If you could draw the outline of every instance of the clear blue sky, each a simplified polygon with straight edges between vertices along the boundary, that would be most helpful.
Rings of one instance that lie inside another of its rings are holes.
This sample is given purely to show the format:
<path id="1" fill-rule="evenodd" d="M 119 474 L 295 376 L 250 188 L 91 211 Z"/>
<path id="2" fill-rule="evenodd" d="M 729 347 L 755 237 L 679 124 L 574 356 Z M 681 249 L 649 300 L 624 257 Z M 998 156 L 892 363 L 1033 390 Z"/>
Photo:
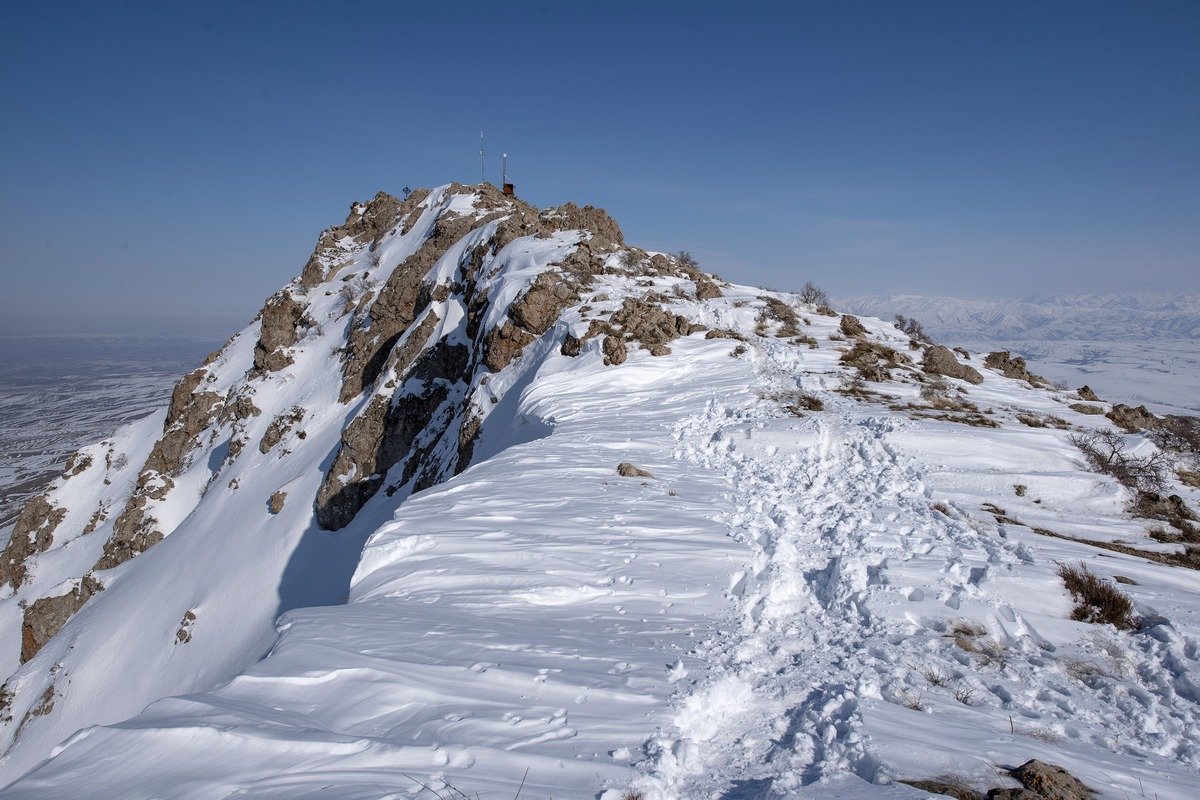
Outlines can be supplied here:
<path id="1" fill-rule="evenodd" d="M 250 318 L 265 296 L 299 272 L 321 228 L 342 221 L 351 202 L 383 190 L 478 180 L 478 131 L 485 128 L 493 155 L 507 149 L 520 195 L 541 206 L 572 200 L 609 208 L 631 241 L 653 249 L 690 249 L 708 269 L 734 280 L 790 289 L 812 278 L 835 294 L 907 292 L 1009 297 L 1059 291 L 1200 290 L 1200 2 L 834 2 L 806 3 L 442 2 L 268 3 L 10 3 L 0 28 L 0 332 L 181 331 L 225 335 Z"/>

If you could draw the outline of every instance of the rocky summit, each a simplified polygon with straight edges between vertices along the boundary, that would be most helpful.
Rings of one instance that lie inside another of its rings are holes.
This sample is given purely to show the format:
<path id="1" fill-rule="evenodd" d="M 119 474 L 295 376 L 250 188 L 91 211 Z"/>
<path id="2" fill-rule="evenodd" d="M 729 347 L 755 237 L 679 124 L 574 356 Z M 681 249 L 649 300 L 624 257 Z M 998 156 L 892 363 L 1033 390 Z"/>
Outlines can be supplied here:
<path id="1" fill-rule="evenodd" d="M 534 797 L 669 800 L 700 798 L 1136 797 L 1189 798 L 1200 792 L 1200 654 L 1198 426 L 1188 417 L 1167 417 L 1050 383 L 1012 352 L 977 353 L 924 341 L 876 318 L 851 316 L 789 294 L 728 284 L 689 258 L 633 247 L 605 210 L 571 203 L 541 210 L 490 185 L 448 185 L 354 203 L 344 223 L 323 231 L 298 278 L 267 299 L 257 317 L 176 384 L 167 407 L 78 452 L 9 527 L 0 567 L 0 798 L 230 798 Z"/>

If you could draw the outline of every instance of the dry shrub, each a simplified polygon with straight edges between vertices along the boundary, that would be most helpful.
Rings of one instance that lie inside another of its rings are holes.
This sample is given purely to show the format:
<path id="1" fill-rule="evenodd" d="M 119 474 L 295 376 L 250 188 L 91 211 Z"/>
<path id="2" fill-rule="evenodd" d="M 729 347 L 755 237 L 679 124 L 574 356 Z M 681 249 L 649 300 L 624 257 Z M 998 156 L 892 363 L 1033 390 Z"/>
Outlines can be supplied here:
<path id="1" fill-rule="evenodd" d="M 910 340 L 917 342 L 932 344 L 933 340 L 924 330 L 922 326 L 916 319 L 905 316 L 901 314 L 896 314 L 894 323 L 896 327 L 904 333 L 909 336 Z"/>
<path id="2" fill-rule="evenodd" d="M 1083 453 L 1092 470 L 1115 477 L 1122 485 L 1140 492 L 1155 492 L 1164 488 L 1166 464 L 1162 453 L 1158 452 L 1146 457 L 1136 457 L 1124 451 L 1122 435 L 1110 430 L 1092 430 L 1071 435 L 1068 440 Z"/>
<path id="3" fill-rule="evenodd" d="M 1060 565 L 1059 574 L 1068 590 L 1077 603 L 1072 612 L 1072 620 L 1100 624 L 1111 624 L 1122 630 L 1134 628 L 1136 624 L 1130 599 L 1112 584 L 1090 572 L 1082 563 L 1078 568 L 1067 565 Z"/>
<path id="4" fill-rule="evenodd" d="M 931 794 L 948 796 L 957 800 L 982 800 L 985 796 L 964 779 L 956 776 L 944 775 L 933 779 L 923 779 L 917 780 L 901 779 L 897 782 L 908 785 Z"/>
<path id="5" fill-rule="evenodd" d="M 812 281 L 806 282 L 797 295 L 799 300 L 807 304 L 819 307 L 828 307 L 831 302 L 826 292 L 818 287 Z"/>

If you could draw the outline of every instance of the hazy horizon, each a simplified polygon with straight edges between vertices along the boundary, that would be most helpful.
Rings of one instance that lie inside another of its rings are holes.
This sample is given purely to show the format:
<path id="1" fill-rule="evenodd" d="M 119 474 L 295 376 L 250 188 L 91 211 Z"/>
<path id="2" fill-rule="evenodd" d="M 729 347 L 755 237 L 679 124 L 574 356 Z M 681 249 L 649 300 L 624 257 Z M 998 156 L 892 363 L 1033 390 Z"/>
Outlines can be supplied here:
<path id="1" fill-rule="evenodd" d="M 905 293 L 993 299 L 1069 293 L 1200 292 L 1200 4 L 1091 2 L 972 4 L 866 2 L 785 6 L 570 4 L 411 6 L 366 2 L 345 8 L 298 1 L 282 12 L 250 3 L 175 7 L 135 2 L 118 5 L 25 5 L 10 12 L 0 39 L 0 101 L 9 112 L 0 142 L 1 333 L 185 333 L 223 337 L 250 320 L 267 296 L 298 274 L 322 228 L 342 222 L 352 201 L 405 188 L 479 180 L 479 130 L 486 129 L 487 179 L 498 182 L 500 153 L 507 152 L 519 196 L 542 207 L 569 201 L 606 207 L 633 243 L 659 251 L 690 250 L 706 269 L 738 283 L 789 289 L 811 279 L 834 295 Z"/>

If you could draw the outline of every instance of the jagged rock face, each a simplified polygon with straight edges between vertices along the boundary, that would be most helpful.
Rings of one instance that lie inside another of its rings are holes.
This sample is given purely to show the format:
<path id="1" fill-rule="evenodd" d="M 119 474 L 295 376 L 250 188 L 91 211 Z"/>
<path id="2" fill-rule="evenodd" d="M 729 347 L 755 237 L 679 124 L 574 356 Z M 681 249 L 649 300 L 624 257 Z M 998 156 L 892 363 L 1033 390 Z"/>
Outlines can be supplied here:
<path id="1" fill-rule="evenodd" d="M 1045 379 L 1028 371 L 1025 359 L 1019 356 L 1013 356 L 1007 351 L 991 352 L 985 359 L 985 366 L 1000 372 L 1007 377 L 1018 380 L 1022 380 L 1036 387 L 1049 385 Z"/>
<path id="2" fill-rule="evenodd" d="M 923 370 L 928 374 L 939 375 L 968 381 L 973 384 L 978 384 L 982 382 L 983 378 L 979 372 L 970 366 L 961 364 L 950 349 L 939 345 L 928 347 L 924 355 Z"/>
<path id="3" fill-rule="evenodd" d="M 196 437 L 213 423 L 222 409 L 224 397 L 219 393 L 208 391 L 196 391 L 208 373 L 202 368 L 185 376 L 174 388 L 166 419 L 162 438 L 156 443 L 143 469 L 167 475 L 177 475 L 183 466 L 186 457 L 196 446 Z"/>
<path id="4" fill-rule="evenodd" d="M 1144 405 L 1137 407 L 1133 407 L 1123 404 L 1116 404 L 1106 416 L 1120 427 L 1129 432 L 1155 428 L 1161 424 L 1161 420 L 1151 412 Z"/>
<path id="5" fill-rule="evenodd" d="M 104 588 L 93 576 L 88 575 L 83 578 L 76 587 L 64 594 L 52 597 L 44 597 L 31 604 L 25 611 L 22 630 L 21 663 L 25 663 L 34 657 L 50 638 L 59 631 L 71 616 L 77 611 L 94 595 Z"/>
<path id="6" fill-rule="evenodd" d="M 289 292 L 284 291 L 272 296 L 263 307 L 260 315 L 261 333 L 254 352 L 254 371 L 259 372 L 274 372 L 291 365 L 294 361 L 287 351 L 297 340 L 297 329 L 303 317 L 303 306 L 295 300 Z"/>
<path id="7" fill-rule="evenodd" d="M 25 562 L 33 554 L 43 552 L 49 548 L 53 540 L 53 532 L 66 516 L 66 510 L 53 505 L 44 494 L 33 498 L 25 507 L 17 518 L 11 537 L 0 558 L 0 583 L 7 583 L 15 589 L 24 579 L 27 570 Z"/>
<path id="8" fill-rule="evenodd" d="M 381 191 L 368 203 L 354 203 L 344 224 L 322 231 L 312 255 L 302 271 L 300 282 L 301 286 L 312 286 L 328 280 L 340 269 L 352 262 L 352 254 L 363 245 L 376 243 L 382 235 L 407 219 L 429 195 L 429 189 L 417 189 L 403 200 Z"/>

